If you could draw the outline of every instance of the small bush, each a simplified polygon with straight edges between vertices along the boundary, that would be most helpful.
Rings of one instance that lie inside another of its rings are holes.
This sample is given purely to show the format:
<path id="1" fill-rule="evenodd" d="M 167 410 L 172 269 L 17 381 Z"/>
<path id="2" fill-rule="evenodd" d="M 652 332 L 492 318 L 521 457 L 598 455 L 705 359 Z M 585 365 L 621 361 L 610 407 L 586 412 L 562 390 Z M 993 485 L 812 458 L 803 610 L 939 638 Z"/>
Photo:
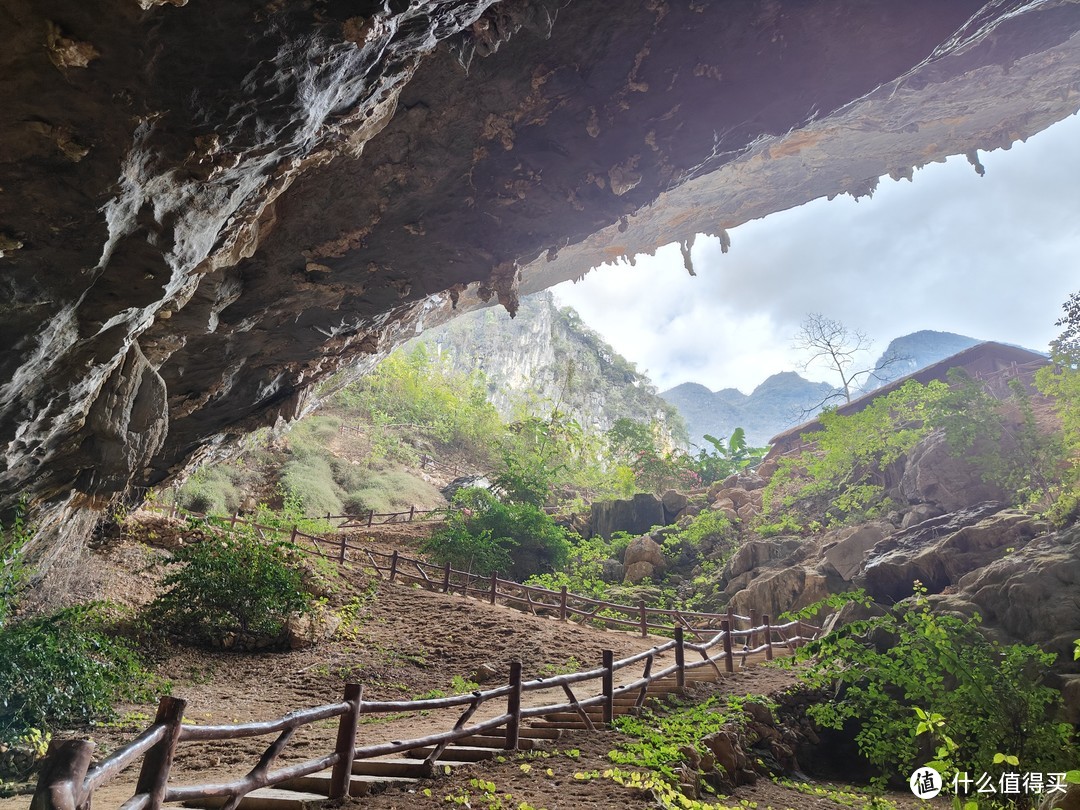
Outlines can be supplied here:
<path id="1" fill-rule="evenodd" d="M 233 636 L 254 636 L 275 638 L 281 635 L 290 616 L 311 612 L 312 594 L 305 589 L 303 571 L 289 544 L 281 542 L 267 543 L 251 535 L 240 534 L 231 536 L 212 536 L 200 543 L 181 548 L 172 555 L 169 564 L 181 566 L 163 578 L 164 591 L 147 608 L 147 617 L 151 624 L 161 627 L 179 638 L 210 647 L 221 647 Z"/>
<path id="2" fill-rule="evenodd" d="M 472 488 L 460 490 L 455 496 L 453 504 L 456 508 L 443 528 L 439 529 L 423 546 L 423 550 L 439 561 L 484 575 L 498 571 L 515 580 L 522 581 L 534 574 L 557 569 L 565 563 L 570 549 L 565 530 L 555 524 L 551 517 L 532 504 L 501 502 L 487 490 Z"/>
<path id="3" fill-rule="evenodd" d="M 49 616 L 15 622 L 0 630 L 0 729 L 0 742 L 12 743 L 35 729 L 55 729 L 112 717 L 114 704 L 121 701 L 146 699 L 156 684 L 144 668 L 133 648 L 117 636 L 101 603 L 67 608 Z"/>

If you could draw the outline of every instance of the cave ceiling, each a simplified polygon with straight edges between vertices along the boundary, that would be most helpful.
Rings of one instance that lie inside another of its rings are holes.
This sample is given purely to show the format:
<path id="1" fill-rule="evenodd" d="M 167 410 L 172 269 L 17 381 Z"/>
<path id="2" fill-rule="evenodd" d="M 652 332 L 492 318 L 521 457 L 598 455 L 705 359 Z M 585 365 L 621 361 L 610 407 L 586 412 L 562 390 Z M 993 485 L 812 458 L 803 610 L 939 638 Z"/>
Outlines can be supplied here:
<path id="1" fill-rule="evenodd" d="M 311 387 L 358 360 L 372 362 L 401 340 L 461 309 L 497 301 L 513 312 L 518 296 L 670 242 L 714 233 L 821 196 L 870 194 L 881 176 L 910 177 L 914 168 L 947 156 L 1009 146 L 1080 109 L 1080 3 L 1063 0 L 644 0 L 504 0 L 207 2 L 198 0 L 0 0 L 0 508 L 27 494 L 52 527 L 82 525 L 78 516 L 172 479 L 192 461 L 256 427 L 293 418 L 311 405 Z"/>

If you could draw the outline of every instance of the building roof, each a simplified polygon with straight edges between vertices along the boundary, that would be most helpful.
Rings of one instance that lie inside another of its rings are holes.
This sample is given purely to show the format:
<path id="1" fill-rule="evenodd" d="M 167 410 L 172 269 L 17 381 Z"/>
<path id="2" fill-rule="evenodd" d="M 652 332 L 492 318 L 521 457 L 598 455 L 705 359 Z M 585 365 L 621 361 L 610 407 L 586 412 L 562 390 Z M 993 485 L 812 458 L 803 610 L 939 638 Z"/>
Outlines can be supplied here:
<path id="1" fill-rule="evenodd" d="M 1045 355 L 1015 346 L 988 341 L 970 347 L 944 359 L 884 385 L 872 391 L 835 408 L 835 412 L 844 415 L 856 413 L 868 406 L 877 397 L 890 393 L 912 380 L 924 385 L 934 380 L 945 381 L 948 372 L 954 368 L 963 368 L 974 377 L 982 378 L 1015 368 L 1018 372 L 1025 368 L 1036 368 L 1050 362 Z M 774 436 L 769 443 L 772 447 L 768 455 L 773 456 L 786 452 L 803 434 L 822 429 L 820 419 L 815 418 Z"/>

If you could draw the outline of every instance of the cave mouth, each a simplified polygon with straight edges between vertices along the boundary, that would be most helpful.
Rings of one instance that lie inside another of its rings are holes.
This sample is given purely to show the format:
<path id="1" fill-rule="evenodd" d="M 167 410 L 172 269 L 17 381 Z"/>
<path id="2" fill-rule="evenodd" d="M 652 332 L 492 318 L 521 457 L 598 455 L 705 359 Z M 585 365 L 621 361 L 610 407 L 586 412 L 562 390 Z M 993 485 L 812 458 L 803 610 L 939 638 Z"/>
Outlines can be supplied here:
<path id="1" fill-rule="evenodd" d="M 521 297 L 610 261 L 710 233 L 725 241 L 734 228 L 818 197 L 870 193 L 885 174 L 898 179 L 948 154 L 982 154 L 1034 134 L 1077 110 L 1079 10 L 1075 3 L 895 2 L 626 3 L 619 9 L 586 0 L 453 0 L 435 5 L 283 2 L 202 12 L 170 2 L 110 3 L 111 13 L 8 0 L 6 103 L 3 111 L 0 216 L 0 347 L 0 510 L 10 510 L 25 494 L 41 515 L 41 543 L 55 557 L 108 505 L 184 475 L 257 427 L 295 419 L 313 408 L 315 387 L 347 365 L 362 373 L 397 343 L 460 310 L 496 301 L 513 311 Z"/>

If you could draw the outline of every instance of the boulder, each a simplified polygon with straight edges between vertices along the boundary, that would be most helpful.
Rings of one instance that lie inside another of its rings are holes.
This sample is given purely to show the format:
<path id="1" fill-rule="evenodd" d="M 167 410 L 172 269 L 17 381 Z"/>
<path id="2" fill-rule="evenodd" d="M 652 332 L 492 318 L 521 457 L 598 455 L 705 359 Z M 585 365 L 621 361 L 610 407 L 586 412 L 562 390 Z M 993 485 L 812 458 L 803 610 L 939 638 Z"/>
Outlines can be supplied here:
<path id="1" fill-rule="evenodd" d="M 1080 724 L 1080 674 L 1063 675 L 1061 686 L 1065 721 L 1075 726 Z"/>
<path id="2" fill-rule="evenodd" d="M 688 496 L 676 490 L 666 490 L 661 499 L 667 523 L 674 522 L 682 511 L 686 509 L 689 501 Z"/>
<path id="3" fill-rule="evenodd" d="M 625 576 L 625 566 L 617 560 L 613 559 L 607 559 L 602 561 L 601 578 L 604 582 L 611 583 L 618 583 L 623 581 Z"/>
<path id="4" fill-rule="evenodd" d="M 985 483 L 980 472 L 967 456 L 953 456 L 942 432 L 935 432 L 918 444 L 908 456 L 899 487 L 902 498 L 913 504 L 925 503 L 939 507 L 946 513 L 970 507 L 981 502 L 995 500 L 1008 501 L 1010 495 L 997 486 Z"/>
<path id="5" fill-rule="evenodd" d="M 751 520 L 758 512 L 757 508 L 752 503 L 748 502 L 736 510 L 740 520 L 744 522 Z"/>
<path id="6" fill-rule="evenodd" d="M 923 504 L 916 504 L 904 512 L 901 521 L 900 526 L 903 530 L 916 525 L 932 518 L 940 516 L 943 513 L 941 509 L 930 504 L 921 503 Z"/>
<path id="7" fill-rule="evenodd" d="M 328 611 L 324 611 L 314 615 L 295 615 L 289 618 L 286 624 L 286 631 L 289 648 L 295 650 L 312 646 L 331 637 L 341 625 L 341 618 L 335 614 Z M 273 645 L 273 639 L 270 643 L 257 645 L 256 649 L 262 649 Z"/>
<path id="8" fill-rule="evenodd" d="M 841 530 L 832 544 L 825 549 L 824 557 L 828 565 L 845 581 L 850 581 L 861 571 L 868 552 L 894 528 L 889 523 L 875 522 Z"/>
<path id="9" fill-rule="evenodd" d="M 650 578 L 662 571 L 667 563 L 660 545 L 647 535 L 635 539 L 628 545 L 624 553 L 623 564 L 625 566 L 624 581 L 636 584 L 646 578 Z"/>
<path id="10" fill-rule="evenodd" d="M 1039 806 L 1039 810 L 1080 810 L 1080 784 L 1073 784 L 1068 786 L 1065 792 L 1063 793 L 1057 791 L 1047 794 Z"/>
<path id="11" fill-rule="evenodd" d="M 725 579 L 732 579 L 746 572 L 752 571 L 769 563 L 787 558 L 804 544 L 802 539 L 795 537 L 781 537 L 777 538 L 751 540 L 743 544 L 729 560 L 724 573 Z"/>
<path id="12" fill-rule="evenodd" d="M 590 511 L 592 535 L 609 539 L 614 532 L 622 531 L 637 535 L 645 534 L 655 525 L 665 525 L 667 522 L 662 501 L 653 494 L 640 493 L 629 499 L 625 499 L 594 502 Z"/>
<path id="13" fill-rule="evenodd" d="M 768 615 L 774 620 L 783 612 L 797 610 L 825 598 L 835 591 L 829 587 L 826 574 L 800 565 L 772 570 L 755 578 L 747 586 L 732 597 L 730 605 L 735 612 L 746 615 L 752 610 L 756 610 L 759 616 Z"/>
<path id="14" fill-rule="evenodd" d="M 624 581 L 633 584 L 638 584 L 647 579 L 651 579 L 656 576 L 658 569 L 652 563 L 645 561 L 639 561 L 631 564 L 625 567 Z"/>

